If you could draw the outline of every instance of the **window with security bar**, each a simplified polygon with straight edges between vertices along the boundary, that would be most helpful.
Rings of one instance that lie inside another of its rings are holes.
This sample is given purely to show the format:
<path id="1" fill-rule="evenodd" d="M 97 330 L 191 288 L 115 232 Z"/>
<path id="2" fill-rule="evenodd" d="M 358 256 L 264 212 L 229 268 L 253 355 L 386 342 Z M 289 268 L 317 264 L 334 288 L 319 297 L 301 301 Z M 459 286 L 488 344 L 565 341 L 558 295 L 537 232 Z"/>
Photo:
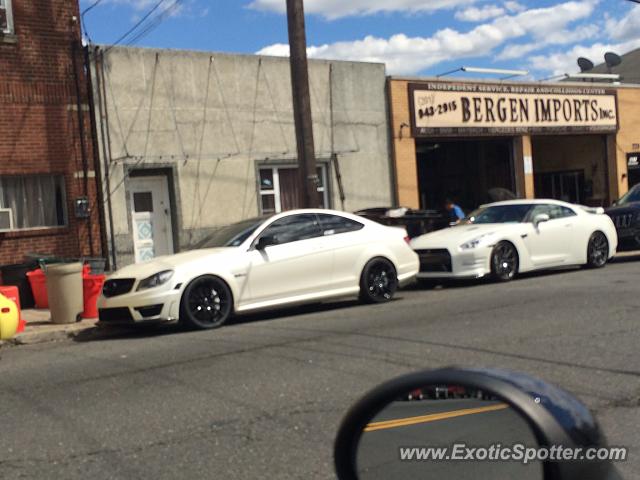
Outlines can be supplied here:
<path id="1" fill-rule="evenodd" d="M 11 6 L 11 0 L 0 0 L 0 31 L 3 33 L 13 33 L 13 22 Z"/>
<path id="2" fill-rule="evenodd" d="M 288 165 L 282 166 L 264 166 L 259 168 L 259 189 L 261 214 L 272 214 L 299 208 L 299 178 L 296 166 Z M 318 207 L 323 208 L 329 208 L 329 198 L 327 185 L 328 181 L 327 164 L 323 163 L 319 163 L 317 167 L 317 171 L 319 182 L 317 190 L 318 194 Z"/>
<path id="3" fill-rule="evenodd" d="M 65 184 L 63 175 L 35 175 L 31 176 L 0 176 L 0 231 L 18 230 L 65 226 L 67 222 Z"/>

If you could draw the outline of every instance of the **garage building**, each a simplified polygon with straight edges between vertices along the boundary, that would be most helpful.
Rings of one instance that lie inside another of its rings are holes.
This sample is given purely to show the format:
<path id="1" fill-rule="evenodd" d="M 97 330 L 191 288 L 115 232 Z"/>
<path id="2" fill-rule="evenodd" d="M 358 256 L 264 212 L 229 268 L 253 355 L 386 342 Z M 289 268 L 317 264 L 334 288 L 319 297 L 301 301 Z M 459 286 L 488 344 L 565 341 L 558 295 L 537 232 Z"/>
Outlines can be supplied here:
<path id="1" fill-rule="evenodd" d="M 640 141 L 637 126 L 640 122 L 640 88 L 630 85 L 571 83 L 516 83 L 391 77 L 387 80 L 392 121 L 393 151 L 399 205 L 427 209 L 441 207 L 446 198 L 451 198 L 467 212 L 495 198 L 495 191 L 511 190 L 520 198 L 552 198 L 593 206 L 607 206 L 626 192 L 633 180 L 628 167 Z"/>

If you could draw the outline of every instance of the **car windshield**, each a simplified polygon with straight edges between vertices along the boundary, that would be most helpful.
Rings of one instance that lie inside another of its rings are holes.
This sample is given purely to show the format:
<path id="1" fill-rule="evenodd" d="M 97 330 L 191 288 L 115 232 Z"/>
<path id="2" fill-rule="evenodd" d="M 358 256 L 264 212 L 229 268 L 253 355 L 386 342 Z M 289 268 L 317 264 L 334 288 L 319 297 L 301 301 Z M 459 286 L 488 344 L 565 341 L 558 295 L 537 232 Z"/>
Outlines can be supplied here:
<path id="1" fill-rule="evenodd" d="M 470 214 L 467 218 L 469 223 L 478 224 L 515 223 L 520 223 L 524 222 L 532 206 L 529 204 L 519 204 L 515 205 L 501 205 L 482 207 Z"/>
<path id="2" fill-rule="evenodd" d="M 256 230 L 268 217 L 261 217 L 247 220 L 230 225 L 222 228 L 210 235 L 206 237 L 195 246 L 195 249 L 201 249 L 223 247 L 238 247 L 248 238 L 253 234 Z"/>
<path id="3" fill-rule="evenodd" d="M 640 185 L 637 185 L 630 190 L 618 200 L 617 205 L 623 205 L 632 203 L 636 202 L 640 202 Z"/>

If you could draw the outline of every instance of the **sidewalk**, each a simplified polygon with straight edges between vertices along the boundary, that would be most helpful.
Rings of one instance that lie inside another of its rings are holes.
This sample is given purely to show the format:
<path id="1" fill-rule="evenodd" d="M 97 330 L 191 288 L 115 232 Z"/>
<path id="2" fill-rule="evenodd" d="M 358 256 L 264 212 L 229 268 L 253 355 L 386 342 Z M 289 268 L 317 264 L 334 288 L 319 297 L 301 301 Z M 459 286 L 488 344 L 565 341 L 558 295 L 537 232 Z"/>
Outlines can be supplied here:
<path id="1" fill-rule="evenodd" d="M 36 344 L 63 340 L 74 337 L 83 332 L 97 328 L 98 319 L 84 319 L 80 322 L 68 324 L 55 324 L 51 322 L 51 318 L 49 310 L 45 310 L 27 309 L 22 311 L 22 317 L 26 323 L 25 331 L 16 335 L 16 337 L 6 342 L 7 344 L 22 345 Z"/>

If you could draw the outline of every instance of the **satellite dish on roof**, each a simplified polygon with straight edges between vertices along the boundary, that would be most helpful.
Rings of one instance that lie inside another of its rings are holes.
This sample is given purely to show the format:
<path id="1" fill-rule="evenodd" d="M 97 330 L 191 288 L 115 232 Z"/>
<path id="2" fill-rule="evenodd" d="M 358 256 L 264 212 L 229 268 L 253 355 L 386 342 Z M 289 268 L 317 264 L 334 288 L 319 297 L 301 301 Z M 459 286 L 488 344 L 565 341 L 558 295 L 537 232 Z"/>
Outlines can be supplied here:
<path id="1" fill-rule="evenodd" d="M 604 54 L 605 61 L 606 63 L 609 68 L 612 68 L 621 64 L 622 63 L 622 59 L 620 56 L 613 52 L 608 52 Z"/>
<path id="2" fill-rule="evenodd" d="M 580 57 L 577 61 L 579 68 L 580 66 L 581 72 L 586 72 L 592 70 L 594 67 L 594 63 L 588 59 L 584 57 Z"/>

